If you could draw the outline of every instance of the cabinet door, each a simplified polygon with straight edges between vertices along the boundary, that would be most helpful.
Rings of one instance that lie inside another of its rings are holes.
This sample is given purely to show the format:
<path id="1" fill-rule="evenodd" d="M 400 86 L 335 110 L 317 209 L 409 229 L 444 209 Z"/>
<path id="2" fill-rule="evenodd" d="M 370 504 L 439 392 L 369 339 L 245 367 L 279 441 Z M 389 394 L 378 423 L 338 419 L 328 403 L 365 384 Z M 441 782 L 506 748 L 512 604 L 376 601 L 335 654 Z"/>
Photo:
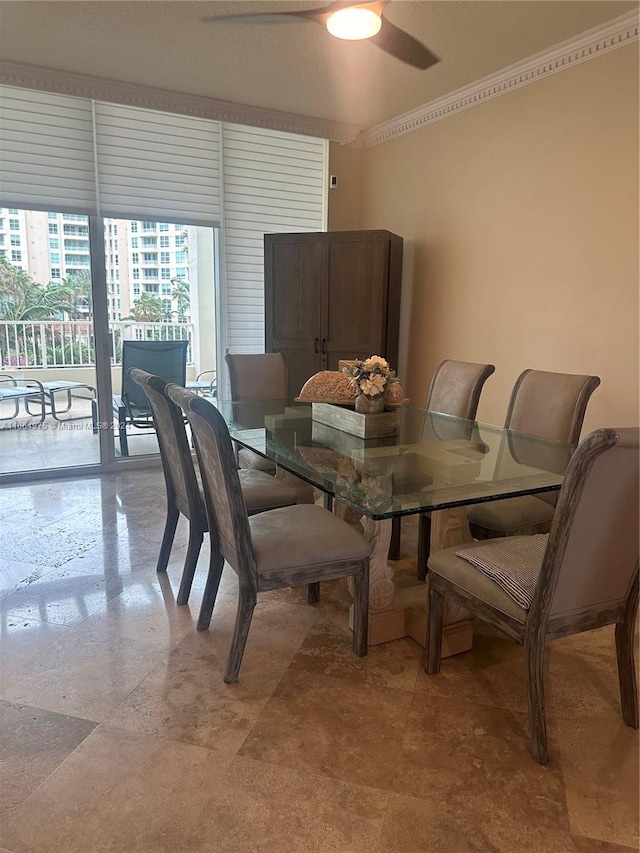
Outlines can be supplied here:
<path id="1" fill-rule="evenodd" d="M 384 235 L 352 232 L 342 234 L 332 233 L 329 248 L 328 286 L 326 290 L 323 316 L 327 319 L 323 334 L 323 369 L 338 370 L 338 359 L 353 359 L 376 354 L 385 357 L 387 310 L 387 294 L 389 259 L 389 241 Z"/>
<path id="2" fill-rule="evenodd" d="M 325 235 L 310 234 L 309 236 L 297 234 L 293 235 L 266 235 L 265 240 L 265 307 L 266 351 L 281 352 L 287 364 L 289 379 L 289 394 L 295 397 L 306 380 L 321 369 L 321 355 L 322 323 L 321 319 L 323 283 L 326 279 L 328 251 Z"/>

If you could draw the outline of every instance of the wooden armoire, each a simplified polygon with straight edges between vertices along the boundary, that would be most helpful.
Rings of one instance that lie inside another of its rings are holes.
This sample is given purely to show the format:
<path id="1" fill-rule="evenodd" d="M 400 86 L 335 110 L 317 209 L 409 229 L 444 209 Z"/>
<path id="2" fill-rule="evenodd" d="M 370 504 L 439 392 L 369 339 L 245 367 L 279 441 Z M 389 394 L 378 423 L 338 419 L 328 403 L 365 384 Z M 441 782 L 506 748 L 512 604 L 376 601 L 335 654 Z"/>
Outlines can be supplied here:
<path id="1" fill-rule="evenodd" d="M 322 370 L 338 370 L 338 360 L 361 358 L 376 354 L 386 358 L 394 370 L 397 366 L 403 238 L 384 230 L 280 234 L 265 234 L 265 327 L 267 352 L 281 352 L 287 364 L 289 376 L 289 394 L 295 397 L 309 377 Z"/>

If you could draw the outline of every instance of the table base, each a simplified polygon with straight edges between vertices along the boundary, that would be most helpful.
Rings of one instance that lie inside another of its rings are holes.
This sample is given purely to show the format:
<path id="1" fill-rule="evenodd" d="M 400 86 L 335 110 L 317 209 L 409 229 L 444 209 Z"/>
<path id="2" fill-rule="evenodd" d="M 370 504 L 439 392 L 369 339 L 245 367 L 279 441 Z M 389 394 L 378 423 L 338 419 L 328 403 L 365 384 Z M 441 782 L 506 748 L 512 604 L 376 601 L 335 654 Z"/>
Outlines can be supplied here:
<path id="1" fill-rule="evenodd" d="M 369 613 L 368 646 L 378 645 L 409 636 L 424 647 L 426 640 L 426 595 L 424 584 L 403 590 L 397 596 L 400 602 L 397 607 L 380 613 Z M 468 651 L 472 648 L 473 637 L 472 622 L 468 618 L 444 624 L 442 644 L 442 658 Z M 350 627 L 353 628 L 353 604 L 350 608 L 349 619 Z"/>
<path id="2" fill-rule="evenodd" d="M 409 636 L 424 646 L 426 642 L 426 619 L 427 597 L 426 585 L 416 579 L 416 583 L 408 587 L 398 587 L 394 581 L 394 569 L 387 560 L 392 524 L 390 520 L 376 521 L 363 517 L 358 520 L 362 526 L 365 537 L 372 543 L 373 550 L 370 558 L 370 599 L 368 641 L 369 645 L 376 645 Z M 435 511 L 431 515 L 431 552 L 473 540 L 469 530 L 465 507 Z M 472 621 L 467 610 L 449 601 L 445 601 L 442 656 L 446 657 L 470 650 L 472 646 Z M 335 510 L 348 521 L 356 521 L 355 514 L 337 501 Z M 353 618 L 352 607 L 350 613 L 350 625 Z"/>

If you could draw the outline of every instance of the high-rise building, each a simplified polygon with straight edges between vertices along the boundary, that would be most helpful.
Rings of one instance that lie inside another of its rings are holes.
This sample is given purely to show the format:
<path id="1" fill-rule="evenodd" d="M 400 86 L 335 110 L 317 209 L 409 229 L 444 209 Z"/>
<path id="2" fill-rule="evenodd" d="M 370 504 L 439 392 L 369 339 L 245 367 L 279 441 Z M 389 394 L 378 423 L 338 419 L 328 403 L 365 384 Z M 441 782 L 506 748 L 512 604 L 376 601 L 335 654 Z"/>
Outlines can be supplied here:
<path id="1" fill-rule="evenodd" d="M 129 316 L 136 301 L 145 292 L 161 298 L 165 318 L 190 323 L 190 263 L 195 264 L 193 253 L 198 242 L 189 240 L 189 226 L 140 220 L 125 220 L 107 219 L 104 226 L 105 260 L 109 318 L 117 321 Z M 83 215 L 0 208 L 0 255 L 27 273 L 40 284 L 59 283 L 81 273 L 90 273 L 89 219 Z"/>

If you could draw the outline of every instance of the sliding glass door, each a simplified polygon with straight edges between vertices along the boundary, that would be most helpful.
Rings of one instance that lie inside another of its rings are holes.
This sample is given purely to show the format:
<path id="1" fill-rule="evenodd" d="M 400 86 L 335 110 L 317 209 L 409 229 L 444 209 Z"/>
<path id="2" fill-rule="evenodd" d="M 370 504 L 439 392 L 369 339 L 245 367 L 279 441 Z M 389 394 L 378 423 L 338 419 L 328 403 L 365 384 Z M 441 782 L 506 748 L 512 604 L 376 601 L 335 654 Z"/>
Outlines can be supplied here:
<path id="1" fill-rule="evenodd" d="M 100 463 L 99 441 L 93 427 L 96 394 L 95 341 L 88 217 L 56 211 L 39 211 L 3 207 L 0 216 L 0 474 L 57 469 Z"/>
<path id="2" fill-rule="evenodd" d="M 212 396 L 216 393 L 217 372 L 216 367 L 214 229 L 183 224 L 134 219 L 106 219 L 105 224 L 105 256 L 110 366 L 112 393 L 111 410 L 106 420 L 112 428 L 115 459 L 159 453 L 155 430 L 143 426 L 148 416 L 131 405 L 127 391 L 133 388 L 124 373 L 123 352 L 130 342 L 135 342 L 126 361 L 127 366 L 136 366 L 136 353 L 143 353 L 139 366 L 146 366 L 145 343 L 187 341 L 185 383 L 203 395 Z M 157 373 L 163 374 L 163 365 L 158 362 Z M 176 351 L 173 357 L 180 361 L 180 354 Z"/>
<path id="3" fill-rule="evenodd" d="M 159 453 L 155 431 L 134 426 L 125 410 L 125 441 L 120 440 L 123 393 L 123 347 L 129 342 L 186 341 L 186 383 L 208 397 L 216 393 L 216 345 L 214 229 L 183 224 L 136 219 L 94 219 L 94 243 L 90 239 L 90 218 L 79 214 L 2 209 L 0 217 L 0 475 L 78 468 Z M 96 336 L 107 342 L 108 360 L 97 370 Z M 92 269 L 96 271 L 96 312 L 92 290 Z"/>

